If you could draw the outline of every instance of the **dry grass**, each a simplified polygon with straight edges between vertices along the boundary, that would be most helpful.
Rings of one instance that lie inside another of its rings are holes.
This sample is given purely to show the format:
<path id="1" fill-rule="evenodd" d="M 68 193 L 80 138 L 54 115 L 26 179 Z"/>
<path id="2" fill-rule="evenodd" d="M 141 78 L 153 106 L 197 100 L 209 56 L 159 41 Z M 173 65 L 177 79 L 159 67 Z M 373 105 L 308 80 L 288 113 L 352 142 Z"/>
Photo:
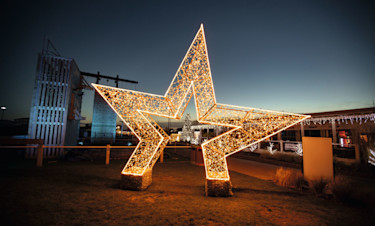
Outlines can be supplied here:
<path id="1" fill-rule="evenodd" d="M 269 159 L 273 159 L 275 160 L 287 162 L 301 164 L 302 158 L 302 157 L 295 154 L 285 153 L 285 152 L 283 153 L 277 152 L 273 154 L 272 154 L 267 151 L 263 151 L 265 152 L 261 152 L 260 156 L 263 158 Z"/>
<path id="2" fill-rule="evenodd" d="M 124 190 L 119 188 L 120 173 L 124 163 L 123 161 L 112 161 L 110 165 L 106 167 L 102 162 L 57 162 L 38 169 L 33 166 L 25 166 L 19 165 L 12 168 L 2 168 L 0 174 L 1 178 L 0 209 L 2 225 L 179 225 L 328 225 L 371 225 L 374 221 L 374 212 L 358 207 L 354 208 L 349 206 L 322 199 L 318 199 L 312 195 L 302 193 L 274 185 L 272 181 L 264 181 L 237 173 L 231 172 L 231 178 L 233 185 L 234 196 L 230 198 L 216 198 L 204 196 L 204 168 L 192 165 L 188 162 L 171 160 L 167 161 L 163 164 L 157 163 L 153 171 L 153 182 L 149 189 L 141 192 Z"/>
<path id="3" fill-rule="evenodd" d="M 332 193 L 336 199 L 337 198 L 339 200 L 344 200 L 351 196 L 352 195 L 354 190 L 353 185 L 351 181 L 348 177 L 341 175 L 339 175 L 335 177 L 334 181 L 331 186 Z"/>
<path id="4" fill-rule="evenodd" d="M 304 181 L 302 173 L 298 172 L 297 172 L 294 170 L 283 168 L 282 167 L 277 169 L 275 174 L 274 181 L 277 185 L 285 187 L 294 188 L 300 190 L 301 190 L 304 183 Z"/>
<path id="5" fill-rule="evenodd" d="M 365 191 L 357 188 L 359 187 L 357 186 L 363 186 L 357 184 L 350 178 L 346 176 L 342 175 L 337 175 L 339 176 L 336 176 L 333 182 L 328 185 L 333 197 L 338 201 L 341 202 L 346 203 L 353 206 L 368 206 L 370 207 L 374 205 L 375 198 L 374 191 L 374 190 L 369 191 Z"/>
<path id="6" fill-rule="evenodd" d="M 322 178 L 321 179 L 311 180 L 308 181 L 308 182 L 310 189 L 314 194 L 321 195 L 326 193 L 327 186 L 329 183 L 330 182 Z"/>
<path id="7" fill-rule="evenodd" d="M 275 174 L 274 181 L 277 185 L 288 188 L 292 188 L 301 191 L 304 185 L 309 185 L 309 191 L 313 194 L 319 197 L 330 199 L 333 197 L 336 201 L 347 204 L 350 206 L 354 206 L 368 208 L 373 208 L 374 206 L 375 197 L 373 187 L 374 189 L 373 183 L 368 189 L 363 189 L 364 183 L 355 184 L 352 179 L 347 176 L 341 175 L 336 176 L 334 180 L 330 181 L 322 179 L 316 180 L 311 180 L 305 181 L 302 174 L 291 169 L 279 168 Z"/>

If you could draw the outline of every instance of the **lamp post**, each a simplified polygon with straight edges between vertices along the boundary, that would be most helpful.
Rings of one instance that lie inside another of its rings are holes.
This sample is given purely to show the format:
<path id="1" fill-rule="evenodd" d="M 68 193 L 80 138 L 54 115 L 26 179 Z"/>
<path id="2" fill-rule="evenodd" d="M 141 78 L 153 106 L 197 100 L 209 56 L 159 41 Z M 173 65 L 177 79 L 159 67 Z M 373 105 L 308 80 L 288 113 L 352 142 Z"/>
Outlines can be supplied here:
<path id="1" fill-rule="evenodd" d="M 3 120 L 4 113 L 7 108 L 5 107 L 7 106 L 1 106 L 0 108 L 2 112 L 1 116 L 1 120 Z"/>

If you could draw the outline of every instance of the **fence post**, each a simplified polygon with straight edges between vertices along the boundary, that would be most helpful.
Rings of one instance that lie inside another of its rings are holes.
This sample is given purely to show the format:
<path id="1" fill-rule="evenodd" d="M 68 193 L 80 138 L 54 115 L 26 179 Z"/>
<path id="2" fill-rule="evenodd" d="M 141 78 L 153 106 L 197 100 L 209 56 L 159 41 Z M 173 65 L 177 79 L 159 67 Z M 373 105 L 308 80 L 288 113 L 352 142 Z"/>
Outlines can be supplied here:
<path id="1" fill-rule="evenodd" d="M 280 140 L 279 144 L 280 148 L 280 152 L 283 152 L 284 151 L 283 140 Z"/>
<path id="2" fill-rule="evenodd" d="M 43 152 L 44 145 L 41 143 L 39 143 L 37 149 L 37 167 L 42 167 L 43 165 L 43 154 L 44 150 Z"/>
<path id="3" fill-rule="evenodd" d="M 163 163 L 164 161 L 164 148 L 161 152 L 160 157 L 160 163 Z"/>
<path id="4" fill-rule="evenodd" d="M 358 144 L 354 144 L 355 152 L 355 160 L 358 162 L 360 162 L 360 159 L 359 146 Z"/>
<path id="5" fill-rule="evenodd" d="M 106 149 L 106 157 L 105 164 L 108 165 L 109 165 L 110 157 L 110 144 L 107 144 Z"/>

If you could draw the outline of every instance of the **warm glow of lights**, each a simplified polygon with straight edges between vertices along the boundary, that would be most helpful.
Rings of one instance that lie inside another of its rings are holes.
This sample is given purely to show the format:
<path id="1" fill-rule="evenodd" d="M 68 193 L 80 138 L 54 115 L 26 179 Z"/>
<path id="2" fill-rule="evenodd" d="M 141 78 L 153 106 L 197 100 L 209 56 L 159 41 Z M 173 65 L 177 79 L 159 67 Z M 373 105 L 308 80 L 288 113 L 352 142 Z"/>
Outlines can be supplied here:
<path id="1" fill-rule="evenodd" d="M 153 115 L 176 119 L 181 118 L 192 96 L 194 95 L 197 117 L 200 123 L 231 127 L 232 129 L 203 143 L 202 147 L 207 179 L 222 180 L 230 180 L 226 161 L 226 157 L 264 140 L 304 120 L 310 116 L 229 105 L 217 103 L 211 74 L 203 26 L 202 24 L 175 75 L 173 80 L 164 96 L 157 95 L 136 91 L 92 84 L 100 95 L 105 99 L 112 108 L 127 125 L 140 141 L 124 168 L 121 174 L 141 175 L 149 168 L 153 167 L 162 151 L 170 138 L 149 115 Z"/>
<path id="2" fill-rule="evenodd" d="M 303 156 L 303 150 L 302 143 L 298 143 L 297 146 L 296 150 L 295 151 L 296 154 L 300 156 Z"/>
<path id="3" fill-rule="evenodd" d="M 180 140 L 181 135 L 176 133 L 172 133 L 174 134 L 170 134 L 170 140 L 168 141 L 173 142 L 179 142 Z"/>
<path id="4" fill-rule="evenodd" d="M 375 151 L 373 151 L 373 150 L 369 148 L 369 152 L 368 163 L 375 166 Z"/>
<path id="5" fill-rule="evenodd" d="M 273 149 L 274 145 L 273 143 L 269 142 L 269 146 L 267 146 L 267 150 L 272 154 L 274 154 L 277 150 L 278 149 Z"/>

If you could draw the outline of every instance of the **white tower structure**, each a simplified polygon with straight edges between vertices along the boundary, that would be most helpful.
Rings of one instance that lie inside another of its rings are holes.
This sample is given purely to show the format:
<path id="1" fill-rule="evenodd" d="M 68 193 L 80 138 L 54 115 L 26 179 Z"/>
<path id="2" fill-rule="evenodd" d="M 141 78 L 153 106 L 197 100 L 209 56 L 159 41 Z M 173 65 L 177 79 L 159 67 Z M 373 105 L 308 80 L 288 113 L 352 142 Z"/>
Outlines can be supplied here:
<path id="1" fill-rule="evenodd" d="M 80 115 L 82 98 L 82 90 L 81 85 L 82 79 L 78 67 L 73 59 L 56 56 L 44 53 L 38 56 L 37 70 L 29 122 L 28 135 L 30 139 L 44 139 L 44 145 L 53 145 L 57 146 L 64 145 L 76 145 L 79 132 L 79 123 L 81 119 Z M 47 158 L 61 156 L 63 153 L 62 149 L 54 148 L 46 148 L 43 156 Z M 29 149 L 26 154 L 27 157 L 35 157 L 35 149 Z"/>

